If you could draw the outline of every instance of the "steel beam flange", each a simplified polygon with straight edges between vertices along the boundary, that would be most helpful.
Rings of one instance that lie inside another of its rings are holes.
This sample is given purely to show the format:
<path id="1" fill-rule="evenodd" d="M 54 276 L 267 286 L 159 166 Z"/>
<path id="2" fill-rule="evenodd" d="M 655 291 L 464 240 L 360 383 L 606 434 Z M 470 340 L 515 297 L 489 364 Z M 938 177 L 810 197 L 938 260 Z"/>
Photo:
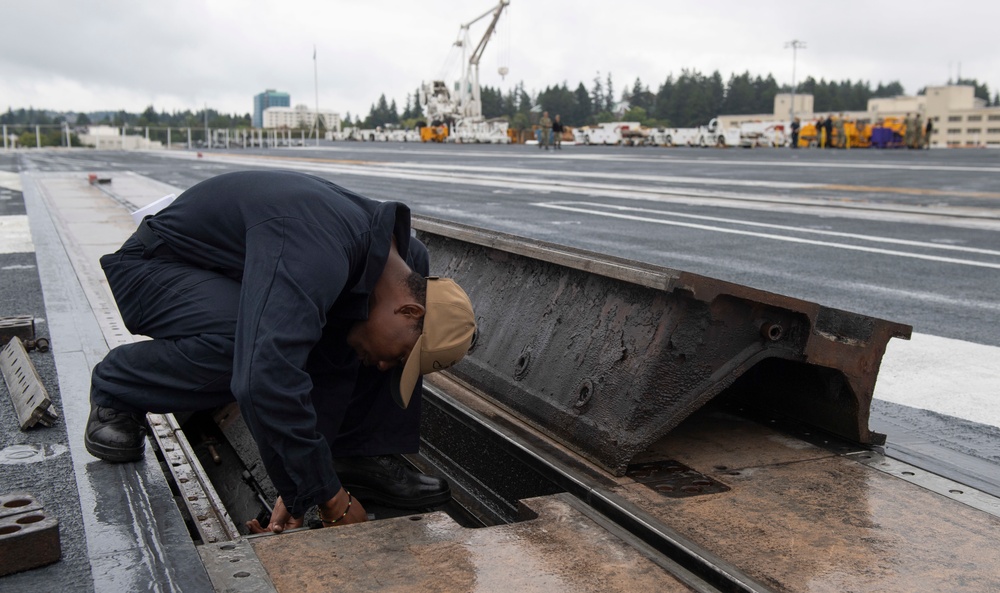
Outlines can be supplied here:
<path id="1" fill-rule="evenodd" d="M 416 215 L 412 225 L 433 254 L 432 274 L 453 278 L 468 292 L 476 311 L 479 333 L 475 349 L 449 371 L 504 407 L 617 475 L 623 475 L 631 459 L 678 425 L 685 418 L 731 386 L 745 395 L 747 401 L 860 444 L 880 444 L 885 437 L 869 430 L 868 423 L 873 389 L 886 344 L 891 337 L 909 338 L 910 327 L 698 275 Z"/>

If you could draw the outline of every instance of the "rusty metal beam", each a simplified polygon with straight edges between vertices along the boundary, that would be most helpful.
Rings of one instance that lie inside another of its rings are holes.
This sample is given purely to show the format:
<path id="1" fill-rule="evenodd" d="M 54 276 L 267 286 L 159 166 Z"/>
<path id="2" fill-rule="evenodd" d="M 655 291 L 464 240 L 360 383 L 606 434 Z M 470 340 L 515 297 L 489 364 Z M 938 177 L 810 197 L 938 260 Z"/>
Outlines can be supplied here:
<path id="1" fill-rule="evenodd" d="M 868 422 L 873 388 L 888 339 L 910 337 L 910 327 L 702 276 L 416 215 L 412 224 L 432 253 L 432 273 L 455 278 L 467 291 L 475 307 L 480 332 L 467 358 L 450 372 L 487 396 L 617 475 L 623 475 L 631 459 L 739 379 L 749 399 L 861 444 L 881 444 L 885 436 L 869 431 Z"/>

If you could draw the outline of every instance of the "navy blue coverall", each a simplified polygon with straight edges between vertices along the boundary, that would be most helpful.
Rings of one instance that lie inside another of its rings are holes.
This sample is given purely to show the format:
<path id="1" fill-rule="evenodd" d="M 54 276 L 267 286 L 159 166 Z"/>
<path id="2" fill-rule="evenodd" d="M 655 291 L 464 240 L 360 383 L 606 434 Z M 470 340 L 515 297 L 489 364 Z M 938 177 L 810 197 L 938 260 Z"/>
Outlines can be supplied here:
<path id="1" fill-rule="evenodd" d="M 163 413 L 210 409 L 236 400 L 259 448 L 263 463 L 289 511 L 296 516 L 334 496 L 342 486 L 331 465 L 333 456 L 366 456 L 413 452 L 418 448 L 420 387 L 406 411 L 395 405 L 389 394 L 389 374 L 362 365 L 345 338 L 353 322 L 367 318 L 369 297 L 385 266 L 393 236 L 399 252 L 416 273 L 429 274 L 428 250 L 410 234 L 410 210 L 402 203 L 373 201 L 315 176 L 286 171 L 251 171 L 223 174 L 192 186 L 164 210 L 146 219 L 147 231 L 131 236 L 118 251 L 100 260 L 128 330 L 154 338 L 114 348 L 93 371 L 91 397 L 94 404 L 126 411 Z"/>

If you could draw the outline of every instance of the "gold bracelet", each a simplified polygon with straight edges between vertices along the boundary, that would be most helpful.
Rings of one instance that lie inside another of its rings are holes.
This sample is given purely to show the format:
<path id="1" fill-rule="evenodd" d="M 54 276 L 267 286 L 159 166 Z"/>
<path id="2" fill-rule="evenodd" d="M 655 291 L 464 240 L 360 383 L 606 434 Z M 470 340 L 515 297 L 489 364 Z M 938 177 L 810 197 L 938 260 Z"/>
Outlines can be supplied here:
<path id="1" fill-rule="evenodd" d="M 349 491 L 347 491 L 348 497 L 348 503 L 347 507 L 344 512 L 341 516 L 334 520 L 330 521 L 323 519 L 321 512 L 320 514 L 320 519 L 323 524 L 331 526 L 335 524 L 341 520 L 346 517 L 349 511 L 353 500 L 351 495 Z"/>

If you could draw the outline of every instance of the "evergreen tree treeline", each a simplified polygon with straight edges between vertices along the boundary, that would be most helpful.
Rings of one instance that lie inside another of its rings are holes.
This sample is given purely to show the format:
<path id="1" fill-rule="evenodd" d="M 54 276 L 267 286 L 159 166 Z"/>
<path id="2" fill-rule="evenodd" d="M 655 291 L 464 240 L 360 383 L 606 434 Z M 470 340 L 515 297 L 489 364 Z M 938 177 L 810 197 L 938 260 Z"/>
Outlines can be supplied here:
<path id="1" fill-rule="evenodd" d="M 4 113 L 0 113 L 0 124 L 13 125 L 58 125 L 65 122 L 73 126 L 103 125 L 145 127 L 185 127 L 200 128 L 204 126 L 206 110 L 194 112 L 188 110 L 169 113 L 162 111 L 158 113 L 152 105 L 141 113 L 131 113 L 121 110 L 115 112 L 69 113 L 53 115 L 48 111 L 31 108 L 9 109 Z M 251 127 L 251 115 L 224 114 L 212 109 L 207 109 L 209 128 L 228 128 Z"/>
<path id="2" fill-rule="evenodd" d="M 615 120 L 636 121 L 649 126 L 692 127 L 704 124 L 719 114 L 772 113 L 775 94 L 792 90 L 776 82 L 772 75 L 732 74 L 726 82 L 718 71 L 707 75 L 695 70 L 683 69 L 679 76 L 670 75 L 654 91 L 638 78 L 617 96 L 612 75 L 596 73 L 589 88 L 581 81 L 572 91 L 566 82 L 548 87 L 532 96 L 520 82 L 506 92 L 487 86 L 481 87 L 482 109 L 485 118 L 506 118 L 514 129 L 525 129 L 538 119 L 541 111 L 560 115 L 564 124 L 574 127 Z M 39 125 L 68 123 L 79 126 L 95 124 L 199 128 L 205 125 L 205 111 L 158 112 L 151 105 L 140 115 L 124 111 L 53 115 L 47 111 L 23 108 L 0 113 L 0 125 Z M 900 82 L 880 83 L 873 89 L 868 81 L 829 81 L 808 77 L 797 86 L 796 92 L 813 94 L 816 113 L 866 110 L 868 99 L 901 95 L 905 92 Z M 382 94 L 364 119 L 346 114 L 343 125 L 413 127 L 425 119 L 416 92 L 407 95 L 403 112 L 399 112 L 395 99 L 389 100 Z M 251 127 L 251 114 L 227 115 L 208 108 L 208 126 L 214 128 Z M 1000 106 L 1000 94 L 995 94 L 991 101 L 989 88 L 974 79 L 962 79 L 956 83 L 974 86 L 976 96 L 989 105 Z"/>
<path id="3" fill-rule="evenodd" d="M 780 86 L 771 75 L 732 74 L 726 82 L 718 71 L 706 75 L 696 70 L 684 69 L 678 77 L 671 75 L 654 91 L 638 78 L 617 99 L 612 75 L 596 74 L 589 89 L 581 81 L 572 91 L 567 83 L 547 87 L 533 96 L 526 91 L 522 81 L 505 93 L 499 89 L 487 86 L 481 88 L 483 116 L 487 118 L 506 118 L 515 129 L 524 129 L 537 119 L 542 110 L 561 115 L 562 122 L 573 127 L 620 119 L 651 126 L 692 127 L 705 124 L 713 117 L 722 114 L 772 113 L 775 94 L 791 91 L 788 85 Z M 878 83 L 874 89 L 868 81 L 828 81 L 809 77 L 797 86 L 796 92 L 813 94 L 815 112 L 864 111 L 870 98 L 901 96 L 905 92 L 900 82 Z M 401 116 L 390 107 L 387 112 L 384 94 L 364 120 L 346 121 L 345 125 L 359 125 L 367 128 L 389 124 L 411 127 L 424 118 L 415 93 L 407 96 L 406 107 Z M 960 84 L 976 86 L 976 95 L 991 105 L 988 87 L 973 80 L 961 80 Z M 1000 107 L 1000 94 L 991 103 Z"/>

